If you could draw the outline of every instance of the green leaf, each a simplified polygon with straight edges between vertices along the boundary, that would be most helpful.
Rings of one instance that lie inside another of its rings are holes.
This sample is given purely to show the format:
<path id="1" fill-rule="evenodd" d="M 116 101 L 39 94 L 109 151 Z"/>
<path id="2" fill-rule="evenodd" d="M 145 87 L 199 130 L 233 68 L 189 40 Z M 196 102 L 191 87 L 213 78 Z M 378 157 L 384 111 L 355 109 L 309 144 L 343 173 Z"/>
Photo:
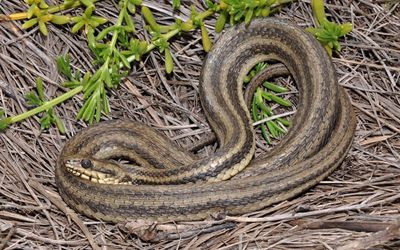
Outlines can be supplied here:
<path id="1" fill-rule="evenodd" d="M 78 22 L 72 27 L 71 32 L 74 33 L 75 33 L 81 29 L 85 24 L 85 22 L 83 21 L 79 21 L 81 22 Z"/>
<path id="2" fill-rule="evenodd" d="M 130 1 L 127 6 L 128 11 L 132 14 L 135 14 L 136 12 L 136 8 L 134 4 Z"/>
<path id="3" fill-rule="evenodd" d="M 63 84 L 64 87 L 68 88 L 73 89 L 81 85 L 82 84 L 78 81 L 74 80 L 70 81 L 65 81 Z"/>
<path id="4" fill-rule="evenodd" d="M 207 6 L 207 7 L 209 10 L 213 10 L 214 12 L 218 12 L 220 9 L 220 7 L 218 3 L 216 2 L 215 4 L 214 2 L 210 0 L 206 0 L 205 2 Z"/>
<path id="5" fill-rule="evenodd" d="M 84 95 L 84 99 L 87 99 L 89 96 L 94 90 L 97 86 L 98 81 L 101 80 L 100 78 L 102 74 L 103 70 L 102 69 L 98 69 L 90 78 L 86 84 L 84 85 L 83 89 Z"/>
<path id="6" fill-rule="evenodd" d="M 49 8 L 49 7 L 44 0 L 42 0 L 39 2 L 39 6 L 41 9 L 45 9 Z"/>
<path id="7" fill-rule="evenodd" d="M 341 37 L 346 35 L 350 32 L 352 31 L 353 27 L 354 26 L 350 23 L 343 23 L 345 24 L 341 24 L 340 27 L 340 34 L 339 36 Z"/>
<path id="8" fill-rule="evenodd" d="M 36 92 L 32 91 L 33 92 L 26 93 L 24 97 L 26 101 L 27 105 L 32 106 L 40 106 L 42 102 L 41 101 L 39 97 L 37 96 Z"/>
<path id="9" fill-rule="evenodd" d="M 169 42 L 163 37 L 158 38 L 157 40 L 153 41 L 153 44 L 158 47 L 160 52 L 164 52 L 165 49 L 169 47 Z"/>
<path id="10" fill-rule="evenodd" d="M 264 17 L 266 17 L 270 15 L 271 10 L 269 6 L 268 6 L 264 8 L 263 8 L 261 12 L 261 16 Z"/>
<path id="11" fill-rule="evenodd" d="M 142 14 L 146 21 L 150 26 L 153 31 L 159 31 L 159 27 L 155 20 L 153 15 L 149 8 L 145 6 L 142 6 L 141 10 Z"/>
<path id="12" fill-rule="evenodd" d="M 100 46 L 96 44 L 96 40 L 94 36 L 94 31 L 92 30 L 93 31 L 89 31 L 87 34 L 88 45 L 91 50 L 93 51 L 95 48 L 96 47 L 100 47 Z"/>
<path id="13" fill-rule="evenodd" d="M 263 84 L 263 86 L 272 91 L 278 93 L 283 93 L 288 91 L 288 89 L 284 87 L 274 84 L 271 83 L 267 81 L 266 80 Z"/>
<path id="14" fill-rule="evenodd" d="M 173 70 L 173 65 L 174 67 L 172 56 L 169 48 L 167 48 L 164 50 L 165 54 L 164 52 L 165 60 L 165 68 L 167 73 L 170 74 Z"/>
<path id="15" fill-rule="evenodd" d="M 63 74 L 70 80 L 72 80 L 73 79 L 71 67 L 69 58 L 69 54 L 64 55 L 66 56 L 59 56 L 56 61 L 58 70 Z"/>
<path id="16" fill-rule="evenodd" d="M 249 9 L 246 13 L 245 18 L 245 23 L 247 26 L 250 22 L 253 16 L 253 9 Z"/>
<path id="17" fill-rule="evenodd" d="M 87 7 L 84 12 L 84 16 L 87 18 L 90 18 L 95 8 L 96 7 L 92 4 L 88 6 Z"/>
<path id="18" fill-rule="evenodd" d="M 27 17 L 28 19 L 32 18 L 33 14 L 34 16 L 35 9 L 39 8 L 34 4 L 30 6 L 27 11 Z"/>
<path id="19" fill-rule="evenodd" d="M 193 21 L 191 19 L 187 20 L 189 21 L 183 22 L 181 26 L 182 30 L 183 31 L 187 32 L 193 29 L 194 29 Z"/>
<path id="20" fill-rule="evenodd" d="M 208 34 L 208 32 L 204 24 L 203 23 L 199 26 L 201 27 L 201 31 L 202 43 L 204 51 L 207 52 L 211 49 L 212 45 L 211 39 L 210 38 Z"/>
<path id="21" fill-rule="evenodd" d="M 132 32 L 136 31 L 135 30 L 134 24 L 131 17 L 128 13 L 129 12 L 124 11 L 124 19 L 126 23 L 126 28 L 128 28 L 128 30 L 126 31 Z"/>
<path id="22" fill-rule="evenodd" d="M 277 122 L 278 121 L 283 125 L 287 127 L 288 127 L 292 124 L 286 119 L 282 118 L 277 118 Z"/>
<path id="23" fill-rule="evenodd" d="M 280 134 L 283 134 L 287 132 L 281 128 L 277 123 L 278 122 L 272 121 L 275 128 L 278 133 L 277 134 L 278 137 Z"/>
<path id="24" fill-rule="evenodd" d="M 317 24 L 322 24 L 322 22 L 326 20 L 326 16 L 324 8 L 324 1 L 322 0 L 311 0 L 311 4 L 313 12 L 314 17 Z"/>
<path id="25" fill-rule="evenodd" d="M 43 82 L 41 78 L 37 78 L 35 82 L 36 82 L 36 87 L 39 99 L 42 101 L 45 101 L 45 97 L 44 92 Z"/>
<path id="26" fill-rule="evenodd" d="M 135 5 L 141 5 L 142 4 L 142 0 L 131 0 L 129 1 Z"/>
<path id="27" fill-rule="evenodd" d="M 87 7 L 89 7 L 94 6 L 92 1 L 88 0 L 79 0 L 81 3 Z"/>
<path id="28" fill-rule="evenodd" d="M 266 128 L 265 124 L 260 124 L 261 132 L 264 139 L 265 139 L 268 145 L 269 143 L 270 145 L 271 141 L 270 137 L 267 131 L 267 126 Z"/>
<path id="29" fill-rule="evenodd" d="M 99 97 L 96 97 L 96 112 L 95 117 L 97 122 L 99 122 L 101 117 L 101 103 L 102 103 Z M 100 95 L 101 94 L 97 95 L 100 96 Z"/>
<path id="30" fill-rule="evenodd" d="M 313 34 L 313 35 L 317 35 L 316 34 L 320 29 L 312 27 L 307 27 L 305 30 Z"/>
<path id="31" fill-rule="evenodd" d="M 256 122 L 260 120 L 259 118 L 257 104 L 256 96 L 254 96 L 252 102 L 251 106 L 252 105 L 251 109 L 252 113 L 252 118 L 254 122 Z"/>
<path id="32" fill-rule="evenodd" d="M 279 134 L 279 133 L 276 128 L 277 125 L 272 121 L 268 121 L 266 124 L 268 129 L 270 133 L 273 138 L 277 138 Z"/>
<path id="33" fill-rule="evenodd" d="M 273 101 L 285 107 L 291 107 L 294 105 L 288 100 L 287 100 L 275 95 L 272 95 L 271 97 L 272 101 Z"/>
<path id="34" fill-rule="evenodd" d="M 54 15 L 52 19 L 51 18 L 51 22 L 58 25 L 62 25 L 68 23 L 70 21 L 70 17 L 62 15 Z"/>
<path id="35" fill-rule="evenodd" d="M 173 9 L 179 9 L 181 5 L 181 1 L 179 0 L 172 0 L 172 3 Z"/>
<path id="36" fill-rule="evenodd" d="M 268 101 L 272 101 L 271 96 L 272 94 L 269 93 L 262 90 L 261 92 L 261 96 L 266 100 Z M 260 89 L 261 91 L 261 88 Z"/>
<path id="37" fill-rule="evenodd" d="M 46 15 L 42 15 L 37 18 L 39 18 L 39 22 L 47 23 L 48 22 L 52 20 L 54 16 L 55 15 L 49 14 L 44 14 Z"/>
<path id="38" fill-rule="evenodd" d="M 225 25 L 227 18 L 228 13 L 224 11 L 225 12 L 223 12 L 218 16 L 215 27 L 215 32 L 220 33 L 223 29 Z"/>
<path id="39" fill-rule="evenodd" d="M 257 88 L 255 95 L 255 101 L 257 105 L 261 104 L 263 103 L 262 94 L 262 90 L 261 88 Z"/>
<path id="40" fill-rule="evenodd" d="M 27 29 L 31 27 L 37 23 L 38 22 L 37 18 L 32 18 L 34 19 L 31 19 L 27 21 L 22 25 L 22 29 Z"/>
<path id="41" fill-rule="evenodd" d="M 260 72 L 265 68 L 269 65 L 268 64 L 264 62 L 261 62 L 259 63 L 254 67 L 250 70 L 244 79 L 244 81 L 242 82 L 246 83 L 250 82 L 253 77 Z"/>
<path id="42" fill-rule="evenodd" d="M 257 105 L 265 115 L 270 116 L 274 115 L 273 114 L 271 108 L 265 105 L 264 102 L 260 102 L 262 103 L 257 103 Z"/>
<path id="43" fill-rule="evenodd" d="M 275 102 L 283 106 L 287 107 L 291 107 L 292 105 L 293 104 L 289 101 L 275 95 L 270 93 L 264 92 L 266 95 L 270 100 Z M 264 98 L 264 95 L 263 96 Z"/>
<path id="44" fill-rule="evenodd" d="M 61 134 L 65 134 L 66 131 L 65 128 L 64 124 L 58 116 L 54 116 L 53 123 L 54 124 L 55 124 Z"/>
<path id="45" fill-rule="evenodd" d="M 115 26 L 111 26 L 109 27 L 108 27 L 104 29 L 97 35 L 96 39 L 98 40 L 102 40 L 107 34 L 111 33 L 117 29 L 119 28 Z"/>
<path id="46" fill-rule="evenodd" d="M 109 71 L 110 70 L 104 70 L 101 78 L 105 82 L 107 87 L 110 88 L 112 88 L 112 80 L 111 75 Z M 101 85 L 100 83 L 99 85 Z"/>
<path id="47" fill-rule="evenodd" d="M 108 22 L 108 19 L 98 16 L 91 16 L 90 20 L 98 24 L 95 26 L 99 25 L 104 24 Z"/>
<path id="48" fill-rule="evenodd" d="M 96 102 L 94 99 L 94 95 L 89 97 L 85 102 L 83 106 L 79 111 L 77 119 L 82 119 L 85 121 L 93 121 L 94 107 L 96 106 Z"/>
<path id="49" fill-rule="evenodd" d="M 41 130 L 45 130 L 49 128 L 51 124 L 51 118 L 49 114 L 48 113 L 44 113 L 44 114 L 40 120 L 40 122 Z"/>
<path id="50" fill-rule="evenodd" d="M 120 58 L 125 67 L 126 67 L 130 69 L 131 68 L 130 64 L 125 56 L 120 53 L 116 48 L 114 51 L 114 52 L 116 55 L 117 56 Z"/>
<path id="51" fill-rule="evenodd" d="M 76 23 L 86 20 L 85 19 L 83 16 L 76 16 L 71 18 L 71 22 Z"/>
<path id="52" fill-rule="evenodd" d="M 334 49 L 340 51 L 341 48 L 338 39 L 343 36 L 349 33 L 352 29 L 352 23 L 339 24 L 332 22 L 328 21 L 325 13 L 323 0 L 311 0 L 311 3 L 315 20 L 318 26 L 317 28 L 307 28 L 307 31 L 311 32 L 316 38 L 320 41 L 327 51 L 329 55 L 332 55 L 332 50 Z"/>
<path id="53" fill-rule="evenodd" d="M 110 111 L 108 100 L 106 96 L 107 95 L 103 95 L 102 97 L 102 101 L 103 109 L 106 114 L 108 114 Z"/>
<path id="54" fill-rule="evenodd" d="M 237 22 L 245 15 L 245 11 L 243 10 L 239 11 L 235 16 L 234 14 L 234 21 Z"/>
<path id="55" fill-rule="evenodd" d="M 7 117 L 9 118 L 4 118 L 0 120 L 0 131 L 3 131 L 8 128 L 11 123 L 11 117 Z"/>

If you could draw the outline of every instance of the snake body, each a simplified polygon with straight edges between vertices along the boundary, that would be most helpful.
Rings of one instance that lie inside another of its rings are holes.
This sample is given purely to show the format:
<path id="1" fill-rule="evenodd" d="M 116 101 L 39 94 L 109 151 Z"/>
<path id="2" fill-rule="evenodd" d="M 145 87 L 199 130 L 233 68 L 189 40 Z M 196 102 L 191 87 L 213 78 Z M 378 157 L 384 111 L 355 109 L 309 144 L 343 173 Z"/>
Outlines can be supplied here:
<path id="1" fill-rule="evenodd" d="M 294 25 L 278 19 L 255 19 L 248 26 L 238 25 L 227 30 L 218 40 L 208 55 L 202 69 L 200 81 L 200 98 L 207 119 L 217 138 L 219 147 L 212 156 L 201 159 L 179 147 L 150 127 L 134 121 L 116 120 L 100 123 L 83 130 L 66 143 L 58 159 L 55 175 L 61 196 L 75 210 L 90 217 L 111 222 L 119 222 L 141 219 L 160 221 L 201 220 L 214 213 L 239 214 L 255 211 L 272 204 L 292 197 L 308 189 L 323 179 L 341 164 L 351 145 L 356 123 L 349 99 L 342 88 L 338 86 L 331 60 L 322 47 L 311 35 Z M 253 159 L 255 140 L 249 112 L 242 91 L 243 76 L 260 61 L 280 62 L 285 65 L 298 86 L 299 94 L 298 108 L 289 131 L 280 144 L 267 154 Z M 119 158 L 127 159 L 137 167 L 116 162 Z"/>

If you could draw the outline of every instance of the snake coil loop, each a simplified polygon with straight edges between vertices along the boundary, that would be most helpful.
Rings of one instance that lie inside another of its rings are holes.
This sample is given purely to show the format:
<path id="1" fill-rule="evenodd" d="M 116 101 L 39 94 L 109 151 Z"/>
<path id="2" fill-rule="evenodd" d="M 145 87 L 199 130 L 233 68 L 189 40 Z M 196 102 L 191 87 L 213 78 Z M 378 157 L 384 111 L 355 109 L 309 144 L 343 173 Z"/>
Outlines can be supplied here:
<path id="1" fill-rule="evenodd" d="M 329 57 L 315 38 L 295 25 L 278 19 L 255 19 L 247 27 L 243 24 L 230 28 L 218 40 L 206 58 L 201 74 L 200 99 L 209 123 L 218 138 L 219 149 L 207 159 L 200 159 L 181 148 L 154 130 L 138 122 L 118 120 L 100 123 L 83 130 L 66 143 L 58 159 L 55 175 L 61 196 L 70 206 L 89 217 L 112 222 L 142 219 L 162 221 L 196 220 L 205 218 L 210 214 L 223 211 L 228 214 L 241 214 L 257 210 L 269 205 L 295 196 L 318 183 L 340 165 L 351 145 L 356 123 L 349 99 L 342 88 L 338 86 L 333 65 Z M 262 61 L 271 61 L 283 63 L 294 79 L 300 92 L 298 107 L 288 134 L 269 154 L 253 159 L 255 147 L 254 135 L 249 112 L 242 93 L 242 78 L 256 64 Z M 114 161 L 119 158 L 132 160 L 138 166 L 134 169 Z"/>

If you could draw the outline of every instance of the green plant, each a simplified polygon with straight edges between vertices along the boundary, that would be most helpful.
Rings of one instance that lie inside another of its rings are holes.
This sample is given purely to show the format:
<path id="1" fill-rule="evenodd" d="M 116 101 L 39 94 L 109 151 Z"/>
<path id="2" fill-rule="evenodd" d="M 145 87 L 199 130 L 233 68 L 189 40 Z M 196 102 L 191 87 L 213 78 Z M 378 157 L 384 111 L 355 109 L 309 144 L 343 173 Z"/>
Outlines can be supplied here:
<path id="1" fill-rule="evenodd" d="M 66 0 L 60 5 L 50 6 L 43 0 L 26 0 L 28 7 L 27 12 L 10 14 L 7 18 L 13 20 L 20 20 L 27 19 L 21 27 L 28 29 L 37 25 L 42 34 L 47 35 L 48 31 L 47 26 L 51 24 L 63 25 L 69 23 L 73 33 L 84 31 L 88 44 L 95 58 L 94 64 L 96 69 L 94 72 L 79 73 L 79 71 L 73 72 L 68 56 L 61 56 L 57 61 L 59 70 L 66 77 L 66 81 L 62 84 L 70 90 L 48 101 L 44 97 L 44 88 L 41 81 L 36 81 L 36 91 L 28 94 L 28 101 L 36 107 L 22 114 L 11 117 L 4 117 L 5 111 L 1 112 L 0 129 L 4 129 L 10 125 L 40 113 L 44 112 L 40 121 L 42 129 L 54 124 L 61 128 L 59 119 L 53 112 L 54 107 L 78 94 L 83 93 L 84 103 L 77 115 L 77 119 L 81 119 L 90 123 L 100 120 L 101 114 L 109 112 L 107 93 L 109 89 L 118 87 L 121 79 L 130 69 L 133 62 L 140 61 L 142 56 L 154 49 L 158 49 L 164 56 L 165 70 L 169 75 L 173 70 L 173 63 L 170 45 L 170 39 L 179 34 L 197 29 L 201 31 L 202 44 L 205 51 L 209 51 L 212 45 L 204 20 L 213 15 L 218 15 L 215 28 L 217 32 L 221 31 L 227 23 L 232 24 L 240 22 L 249 23 L 253 17 L 265 16 L 277 11 L 284 4 L 293 0 L 222 0 L 218 2 L 206 0 L 207 9 L 201 13 L 191 6 L 191 17 L 185 21 L 178 19 L 169 25 L 159 25 L 155 19 L 150 9 L 140 0 L 120 0 L 118 5 L 119 11 L 117 21 L 110 25 L 107 19 L 95 15 L 97 0 Z M 278 92 L 274 86 L 266 83 L 267 88 L 257 92 L 253 102 L 257 115 L 253 115 L 257 120 L 271 114 L 263 103 L 267 99 L 285 106 L 286 102 L 267 90 L 273 88 L 272 91 Z M 146 21 L 148 31 L 151 36 L 151 43 L 137 39 L 135 35 L 135 27 L 132 16 L 138 14 L 138 9 Z M 260 127 L 263 131 L 267 129 L 272 137 L 278 136 L 282 131 L 272 122 Z M 64 10 L 81 8 L 85 9 L 81 15 L 74 16 L 59 14 Z M 321 42 L 325 42 L 324 38 L 325 32 L 314 30 L 309 30 L 315 33 Z M 331 33 L 337 28 L 330 28 L 329 23 L 320 26 Z M 173 8 L 180 9 L 180 0 L 172 0 Z M 338 48 L 335 42 L 327 42 L 328 47 Z M 313 0 L 313 8 L 320 8 L 316 13 L 321 17 L 321 7 L 316 6 Z M 284 125 L 288 124 L 286 120 L 282 119 L 277 121 Z"/>
<path id="2" fill-rule="evenodd" d="M 40 106 L 45 106 L 47 103 L 44 92 L 43 82 L 40 78 L 36 78 L 36 90 L 28 93 L 25 96 L 26 101 L 28 105 L 37 107 Z M 42 116 L 40 119 L 41 129 L 47 129 L 52 125 L 56 125 L 59 130 L 61 133 L 65 133 L 65 128 L 62 122 L 59 117 L 55 114 L 54 109 L 50 107 L 44 111 Z"/>
<path id="3" fill-rule="evenodd" d="M 311 1 L 313 12 L 314 17 L 317 27 L 313 28 L 307 28 L 308 31 L 315 35 L 318 40 L 323 44 L 329 55 L 332 55 L 332 51 L 335 50 L 340 51 L 341 49 L 338 39 L 348 34 L 352 29 L 352 24 L 350 23 L 339 24 L 331 22 L 327 19 L 326 14 L 324 8 L 324 4 L 323 0 L 313 0 Z"/>
<path id="4" fill-rule="evenodd" d="M 284 107 L 291 107 L 292 103 L 288 100 L 282 98 L 276 95 L 276 93 L 283 93 L 288 92 L 287 88 L 265 81 L 262 87 L 257 88 L 254 96 L 252 101 L 251 112 L 253 121 L 256 122 L 264 119 L 270 117 L 274 116 L 274 112 L 272 111 L 271 107 L 266 104 L 268 102 L 273 102 L 278 104 Z M 277 118 L 276 121 L 268 121 L 257 126 L 260 128 L 262 136 L 268 144 L 271 142 L 271 138 L 279 138 L 279 136 L 286 133 L 286 129 L 283 127 L 287 127 L 291 124 L 287 119 L 281 118 Z M 268 64 L 263 62 L 257 64 L 247 75 L 244 80 L 244 84 L 249 83 L 254 76 L 266 68 Z"/>
<path id="5" fill-rule="evenodd" d="M 61 15 L 55 15 L 48 11 L 49 7 L 44 0 L 25 0 L 29 7 L 27 13 L 27 17 L 29 20 L 25 22 L 22 26 L 23 29 L 27 29 L 37 24 L 38 24 L 40 31 L 45 35 L 49 34 L 46 25 L 51 22 L 51 23 L 61 25 L 65 24 L 69 22 L 69 17 Z"/>
<path id="6" fill-rule="evenodd" d="M 218 10 L 219 6 L 221 13 L 217 20 L 216 32 L 221 32 L 225 24 L 228 20 L 231 25 L 244 21 L 247 25 L 255 17 L 265 17 L 269 15 L 271 11 L 271 7 L 275 4 L 279 4 L 279 0 L 250 0 L 246 1 L 236 0 L 221 0 L 220 4 L 218 5 L 213 4 L 211 1 L 207 1 L 209 8 Z"/>

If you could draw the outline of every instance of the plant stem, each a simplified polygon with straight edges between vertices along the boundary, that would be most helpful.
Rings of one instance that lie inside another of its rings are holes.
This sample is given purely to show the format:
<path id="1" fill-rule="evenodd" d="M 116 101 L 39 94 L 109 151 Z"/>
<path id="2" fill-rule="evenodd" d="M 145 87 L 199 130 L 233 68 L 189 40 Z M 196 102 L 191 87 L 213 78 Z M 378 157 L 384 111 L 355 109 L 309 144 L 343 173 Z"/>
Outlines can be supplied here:
<path id="1" fill-rule="evenodd" d="M 182 31 L 179 29 L 175 29 L 163 34 L 163 39 L 164 37 L 167 41 Z M 198 15 L 202 20 L 214 14 L 214 11 L 210 10 L 208 10 L 203 12 Z M 152 43 L 150 43 L 147 48 L 146 52 L 144 53 L 147 53 L 154 49 L 156 46 Z M 128 62 L 132 63 L 135 59 L 135 55 L 133 55 L 127 58 Z M 120 67 L 124 66 L 123 65 L 121 62 Z"/>
<path id="2" fill-rule="evenodd" d="M 198 18 L 200 18 L 202 20 L 212 15 L 213 13 L 214 15 L 214 11 L 210 9 L 207 10 L 201 13 L 199 13 Z"/>
<path id="3" fill-rule="evenodd" d="M 168 40 L 178 34 L 180 31 L 179 29 L 175 29 L 173 30 L 168 32 L 164 34 L 163 33 L 163 37 L 167 40 Z M 145 54 L 146 53 L 147 53 L 154 49 L 156 46 L 152 43 L 150 43 L 147 47 Z M 135 55 L 130 55 L 132 56 L 127 57 L 128 62 L 132 63 L 135 59 Z M 122 62 L 121 64 L 120 62 L 120 68 L 124 67 L 123 66 Z"/>
<path id="4" fill-rule="evenodd" d="M 318 26 L 322 24 L 321 23 L 327 20 L 324 8 L 324 1 L 322 0 L 311 0 L 311 4 L 314 17 L 315 21 Z"/>
<path id="5" fill-rule="evenodd" d="M 48 13 L 46 14 L 51 14 L 55 13 L 69 9 L 76 8 L 82 5 L 80 1 L 78 0 L 71 4 L 59 4 L 61 5 L 52 6 L 47 9 L 46 9 L 42 11 Z M 8 18 L 8 19 L 13 20 L 20 20 L 27 19 L 27 12 L 21 12 L 19 13 L 14 13 L 9 15 Z M 98 1 L 100 0 L 94 0 L 94 3 Z"/>
<path id="6" fill-rule="evenodd" d="M 28 111 L 16 116 L 10 117 L 8 118 L 9 124 L 15 123 L 42 112 L 43 112 L 67 100 L 71 98 L 82 91 L 83 87 L 84 86 L 79 86 L 51 100 L 46 102 L 42 105 Z"/>
<path id="7" fill-rule="evenodd" d="M 79 86 L 51 100 L 46 102 L 42 105 L 16 116 L 10 117 L 3 119 L 9 125 L 20 121 L 28 118 L 37 114 L 45 111 L 69 99 L 83 91 L 83 86 Z M 63 4 L 56 6 L 51 7 L 47 9 L 47 13 L 54 13 L 72 8 L 75 8 L 81 6 L 80 1 L 76 1 L 71 5 L 67 5 Z M 128 0 L 125 0 L 115 25 L 118 26 L 122 25 L 124 15 L 123 11 L 127 11 Z M 179 29 L 174 29 L 162 35 L 167 41 L 182 31 Z M 19 20 L 27 18 L 27 13 L 15 13 L 10 15 L 9 18 L 13 20 Z M 110 44 L 110 48 L 114 50 L 118 39 L 119 32 L 117 29 L 113 34 Z M 207 11 L 200 13 L 199 16 L 202 19 L 206 18 L 212 15 L 215 12 L 211 10 L 207 10 Z M 145 53 L 148 53 L 156 47 L 153 43 L 149 44 Z M 135 59 L 135 56 L 133 55 L 127 58 L 128 62 L 132 63 Z M 103 66 L 108 66 L 110 58 L 107 58 Z M 94 2 L 101 1 L 99 0 L 94 0 Z M 122 68 L 123 64 L 118 65 Z"/>
<path id="8" fill-rule="evenodd" d="M 117 21 L 115 25 L 116 26 L 121 26 L 123 21 L 124 15 L 127 10 L 128 0 L 125 0 L 122 7 L 121 8 Z M 118 38 L 119 32 L 118 28 L 113 34 L 113 36 L 110 45 L 111 48 L 114 49 Z"/>

